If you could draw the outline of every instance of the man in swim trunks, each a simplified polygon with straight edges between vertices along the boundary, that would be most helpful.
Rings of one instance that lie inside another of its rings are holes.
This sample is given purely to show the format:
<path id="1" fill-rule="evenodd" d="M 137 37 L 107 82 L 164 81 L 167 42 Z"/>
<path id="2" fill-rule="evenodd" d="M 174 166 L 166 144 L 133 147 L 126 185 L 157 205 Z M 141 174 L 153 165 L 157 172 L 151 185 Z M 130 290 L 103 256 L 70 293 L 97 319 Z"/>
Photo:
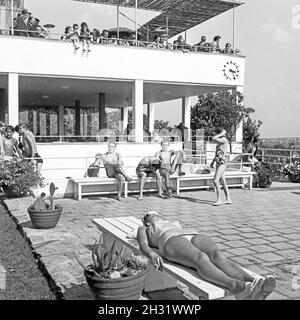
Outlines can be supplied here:
<path id="1" fill-rule="evenodd" d="M 139 178 L 140 182 L 140 193 L 138 199 L 138 200 L 142 200 L 143 198 L 143 190 L 146 178 L 149 177 L 156 177 L 156 181 L 158 190 L 158 193 L 159 197 L 164 197 L 162 196 L 161 183 L 161 177 L 159 172 L 160 166 L 160 161 L 158 158 L 154 157 L 144 157 L 140 162 L 137 167 L 136 169 L 136 173 Z"/>
<path id="2" fill-rule="evenodd" d="M 133 179 L 125 173 L 124 169 L 123 168 L 123 163 L 122 159 L 121 154 L 115 152 L 116 147 L 116 143 L 114 141 L 110 141 L 109 143 L 108 141 L 108 150 L 105 154 L 100 157 L 102 161 L 108 177 L 117 179 L 118 183 L 117 182 L 118 189 L 117 200 L 122 201 L 122 188 L 124 180 L 124 179 L 128 182 L 132 181 Z"/>
<path id="3" fill-rule="evenodd" d="M 216 284 L 229 290 L 235 295 L 236 299 L 261 300 L 265 299 L 275 289 L 276 281 L 273 276 L 261 277 L 256 279 L 250 275 L 241 267 L 227 258 L 213 241 L 207 235 L 199 234 L 196 230 L 188 228 L 183 228 L 178 221 L 168 221 L 154 211 L 151 211 L 142 218 L 143 226 L 138 228 L 137 239 L 141 250 L 159 270 L 163 271 L 163 258 L 190 268 L 194 268 L 203 279 Z M 159 255 L 150 248 L 159 248 Z"/>

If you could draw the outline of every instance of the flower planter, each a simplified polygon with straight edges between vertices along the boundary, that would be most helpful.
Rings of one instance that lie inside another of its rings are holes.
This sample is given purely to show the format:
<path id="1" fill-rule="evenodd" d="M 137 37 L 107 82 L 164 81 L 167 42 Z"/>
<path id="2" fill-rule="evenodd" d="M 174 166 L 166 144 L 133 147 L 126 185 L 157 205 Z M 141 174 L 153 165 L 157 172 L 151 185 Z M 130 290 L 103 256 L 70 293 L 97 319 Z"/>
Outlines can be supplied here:
<path id="1" fill-rule="evenodd" d="M 84 270 L 85 277 L 91 291 L 93 295 L 96 300 L 138 300 L 141 294 L 144 287 L 144 283 L 148 273 L 148 267 L 147 269 L 133 276 L 111 279 L 95 277 L 91 276 Z"/>
<path id="2" fill-rule="evenodd" d="M 61 215 L 63 208 L 62 206 L 58 205 L 56 205 L 54 210 L 40 211 L 34 210 L 34 206 L 31 206 L 28 208 L 28 212 L 32 223 L 35 228 L 40 229 L 45 229 L 54 228 L 57 224 Z"/>
<path id="3" fill-rule="evenodd" d="M 289 174 L 288 177 L 290 182 L 296 183 L 300 183 L 300 175 L 295 175 Z"/>

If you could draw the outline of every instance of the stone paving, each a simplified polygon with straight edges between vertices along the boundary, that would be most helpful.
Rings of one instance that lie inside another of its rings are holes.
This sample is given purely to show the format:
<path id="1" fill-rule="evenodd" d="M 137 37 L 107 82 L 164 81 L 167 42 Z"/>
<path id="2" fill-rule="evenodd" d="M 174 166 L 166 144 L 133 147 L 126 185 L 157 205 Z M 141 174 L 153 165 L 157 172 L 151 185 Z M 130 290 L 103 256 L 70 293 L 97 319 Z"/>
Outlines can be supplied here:
<path id="1" fill-rule="evenodd" d="M 54 229 L 42 230 L 34 229 L 26 212 L 27 207 L 34 201 L 29 198 L 5 200 L 8 209 L 17 220 L 43 263 L 54 281 L 66 299 L 92 299 L 81 268 L 75 259 L 75 251 L 82 261 L 87 264 L 91 262 L 91 246 L 99 239 L 100 233 L 91 221 L 94 218 L 117 216 L 132 216 L 140 217 L 149 210 L 155 210 L 170 218 L 178 218 L 185 227 L 194 226 L 201 232 L 208 234 L 231 259 L 261 275 L 273 274 L 277 280 L 276 290 L 268 299 L 300 299 L 300 185 L 288 183 L 273 183 L 271 189 L 256 189 L 252 190 L 230 189 L 234 204 L 214 207 L 215 195 L 214 191 L 202 191 L 184 192 L 168 200 L 160 199 L 152 195 L 147 195 L 143 201 L 137 201 L 137 195 L 132 195 L 121 203 L 112 197 L 106 196 L 85 198 L 79 202 L 73 199 L 59 199 L 58 201 L 64 208 L 60 221 Z M 168 291 L 160 295 L 160 299 L 182 299 L 182 297 Z M 184 299 L 190 299 L 194 297 L 186 293 Z M 185 293 L 185 288 L 179 286 Z"/>

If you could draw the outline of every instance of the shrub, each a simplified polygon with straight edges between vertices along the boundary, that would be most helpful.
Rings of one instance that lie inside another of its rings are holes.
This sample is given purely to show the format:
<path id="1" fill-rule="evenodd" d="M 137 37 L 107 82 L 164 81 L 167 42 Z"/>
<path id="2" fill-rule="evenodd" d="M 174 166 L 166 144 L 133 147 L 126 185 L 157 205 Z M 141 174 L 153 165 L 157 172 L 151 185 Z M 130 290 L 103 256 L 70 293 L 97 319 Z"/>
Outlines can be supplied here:
<path id="1" fill-rule="evenodd" d="M 34 163 L 30 161 L 18 158 L 13 158 L 11 159 L 0 159 L 0 183 L 2 187 L 6 187 L 14 194 L 20 195 L 22 196 L 33 195 L 32 189 L 39 187 L 37 186 L 44 187 L 44 179 L 36 169 L 36 167 Z"/>

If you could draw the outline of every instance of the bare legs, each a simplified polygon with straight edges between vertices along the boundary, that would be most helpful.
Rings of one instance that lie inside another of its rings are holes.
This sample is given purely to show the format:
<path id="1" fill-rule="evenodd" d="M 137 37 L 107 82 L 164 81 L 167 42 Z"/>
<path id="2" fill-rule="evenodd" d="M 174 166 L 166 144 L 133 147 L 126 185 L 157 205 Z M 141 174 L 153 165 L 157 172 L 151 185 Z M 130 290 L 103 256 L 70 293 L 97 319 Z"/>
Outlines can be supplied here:
<path id="1" fill-rule="evenodd" d="M 142 200 L 143 198 L 143 190 L 146 178 L 147 178 L 147 174 L 144 172 L 140 172 L 138 175 L 140 179 L 140 191 L 139 195 L 138 200 Z M 156 178 L 156 182 L 158 190 L 158 194 L 161 198 L 162 197 L 161 182 L 161 177 L 158 171 L 155 172 Z"/>
<path id="2" fill-rule="evenodd" d="M 217 166 L 215 174 L 213 183 L 214 183 L 217 195 L 217 199 L 215 205 L 219 205 L 223 204 L 221 196 L 221 192 L 220 183 L 221 181 L 223 188 L 226 198 L 225 204 L 226 203 L 231 203 L 230 195 L 229 194 L 229 190 L 226 182 L 225 175 L 226 164 L 222 164 Z"/>
<path id="3" fill-rule="evenodd" d="M 172 196 L 172 192 L 170 184 L 170 173 L 168 169 L 166 168 L 160 168 L 159 172 L 162 177 L 163 177 L 165 182 L 165 186 L 167 191 L 168 196 L 170 197 Z"/>
<path id="4" fill-rule="evenodd" d="M 124 179 L 123 175 L 119 173 L 115 173 L 115 176 L 114 176 L 117 180 L 117 187 L 118 189 L 117 200 L 122 201 L 122 188 L 124 180 Z"/>
<path id="5" fill-rule="evenodd" d="M 210 259 L 207 253 L 201 251 L 194 245 L 190 241 L 186 239 L 181 236 L 176 236 L 169 239 L 166 243 L 164 249 L 165 254 L 165 258 L 169 260 L 183 265 L 189 267 L 196 269 L 200 276 L 204 279 L 226 288 L 235 294 L 236 294 L 242 291 L 246 288 L 246 280 L 237 279 L 232 277 L 227 274 L 213 263 Z"/>

